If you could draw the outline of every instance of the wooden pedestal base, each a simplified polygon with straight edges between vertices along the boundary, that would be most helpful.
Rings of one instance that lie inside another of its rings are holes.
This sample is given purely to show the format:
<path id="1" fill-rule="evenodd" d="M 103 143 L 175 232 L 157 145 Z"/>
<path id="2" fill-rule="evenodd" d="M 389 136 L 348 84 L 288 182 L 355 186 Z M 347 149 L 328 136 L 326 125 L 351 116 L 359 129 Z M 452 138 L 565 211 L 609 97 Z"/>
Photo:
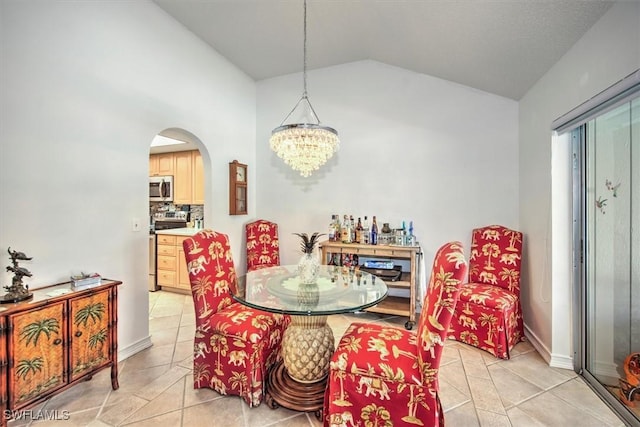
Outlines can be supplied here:
<path id="1" fill-rule="evenodd" d="M 280 406 L 293 410 L 305 412 L 314 412 L 319 421 L 322 419 L 322 411 L 324 400 L 324 395 L 327 381 L 327 377 L 313 383 L 301 383 L 290 377 L 287 372 L 282 361 L 279 361 L 272 369 L 269 374 L 266 386 L 265 402 L 270 408 L 275 409 Z"/>

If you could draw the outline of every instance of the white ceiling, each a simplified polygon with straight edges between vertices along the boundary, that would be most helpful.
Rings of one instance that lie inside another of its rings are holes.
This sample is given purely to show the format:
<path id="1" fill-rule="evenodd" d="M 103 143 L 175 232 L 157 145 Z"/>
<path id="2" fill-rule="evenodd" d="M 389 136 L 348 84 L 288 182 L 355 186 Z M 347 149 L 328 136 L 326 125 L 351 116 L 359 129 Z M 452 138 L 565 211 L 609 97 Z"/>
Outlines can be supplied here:
<path id="1" fill-rule="evenodd" d="M 516 100 L 520 99 L 526 92 L 612 5 L 613 0 L 308 0 L 307 14 L 308 30 L 308 70 L 366 59 L 374 60 L 455 82 Z M 255 80 L 303 71 L 303 0 L 153 0 L 159 6 Z"/>

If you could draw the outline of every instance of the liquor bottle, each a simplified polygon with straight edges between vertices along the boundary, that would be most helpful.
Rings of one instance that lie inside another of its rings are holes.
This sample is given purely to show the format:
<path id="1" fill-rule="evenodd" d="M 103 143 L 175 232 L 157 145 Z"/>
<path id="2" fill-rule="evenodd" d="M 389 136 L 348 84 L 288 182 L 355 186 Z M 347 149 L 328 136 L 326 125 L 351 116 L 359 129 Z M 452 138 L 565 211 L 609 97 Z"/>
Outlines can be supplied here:
<path id="1" fill-rule="evenodd" d="M 356 227 L 355 238 L 354 242 L 357 243 L 361 243 L 362 241 L 362 236 L 363 228 L 362 224 L 361 219 L 359 216 L 358 219 Z"/>
<path id="2" fill-rule="evenodd" d="M 351 243 L 357 243 L 356 236 L 356 227 L 353 216 L 351 214 L 350 219 L 350 223 L 351 239 Z"/>
<path id="3" fill-rule="evenodd" d="M 376 218 L 376 216 L 373 216 L 371 228 L 371 232 L 370 243 L 373 245 L 377 245 L 378 235 L 378 228 Z"/>
<path id="4" fill-rule="evenodd" d="M 328 232 L 328 240 L 332 242 L 336 241 L 336 229 L 335 225 L 336 221 L 336 215 L 332 215 L 330 225 L 329 223 Z"/>
<path id="5" fill-rule="evenodd" d="M 364 221 L 362 233 L 362 239 L 359 243 L 365 244 L 369 244 L 370 242 L 370 230 L 368 218 L 367 216 L 364 216 Z"/>
<path id="6" fill-rule="evenodd" d="M 341 237 L 342 243 L 351 243 L 351 229 L 349 219 L 347 215 L 344 215 L 341 232 Z"/>
<path id="7" fill-rule="evenodd" d="M 413 233 L 413 221 L 410 221 L 409 224 L 409 232 L 407 245 L 411 246 L 415 246 L 416 242 L 416 239 Z"/>

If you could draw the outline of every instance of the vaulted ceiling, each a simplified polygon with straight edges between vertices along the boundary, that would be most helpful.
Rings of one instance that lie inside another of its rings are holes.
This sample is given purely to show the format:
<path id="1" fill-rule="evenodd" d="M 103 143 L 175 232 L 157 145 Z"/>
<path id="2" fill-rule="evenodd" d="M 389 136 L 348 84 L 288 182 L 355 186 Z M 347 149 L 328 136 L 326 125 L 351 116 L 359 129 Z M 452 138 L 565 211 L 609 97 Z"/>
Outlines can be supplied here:
<path id="1" fill-rule="evenodd" d="M 612 5 L 612 0 L 308 0 L 307 12 L 308 32 L 308 70 L 360 60 L 370 59 L 437 77 L 516 100 L 520 99 L 533 84 L 557 62 Z M 303 0 L 154 0 L 161 8 L 256 81 L 303 70 Z"/>

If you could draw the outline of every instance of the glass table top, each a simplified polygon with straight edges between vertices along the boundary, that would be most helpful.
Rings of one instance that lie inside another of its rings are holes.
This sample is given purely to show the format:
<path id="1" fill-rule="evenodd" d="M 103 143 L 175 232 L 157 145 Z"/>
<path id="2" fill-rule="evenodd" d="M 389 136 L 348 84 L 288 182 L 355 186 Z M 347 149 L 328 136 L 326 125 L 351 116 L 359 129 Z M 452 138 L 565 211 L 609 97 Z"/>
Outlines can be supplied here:
<path id="1" fill-rule="evenodd" d="M 375 305 L 381 301 L 387 296 L 388 290 L 387 285 L 379 277 L 362 271 L 341 267 L 321 265 L 316 284 L 302 284 L 297 273 L 297 265 L 286 265 L 256 270 L 248 273 L 244 276 L 238 278 L 238 292 L 232 296 L 237 301 L 248 306 L 266 311 L 294 315 L 323 315 L 345 313 L 358 311 Z"/>

